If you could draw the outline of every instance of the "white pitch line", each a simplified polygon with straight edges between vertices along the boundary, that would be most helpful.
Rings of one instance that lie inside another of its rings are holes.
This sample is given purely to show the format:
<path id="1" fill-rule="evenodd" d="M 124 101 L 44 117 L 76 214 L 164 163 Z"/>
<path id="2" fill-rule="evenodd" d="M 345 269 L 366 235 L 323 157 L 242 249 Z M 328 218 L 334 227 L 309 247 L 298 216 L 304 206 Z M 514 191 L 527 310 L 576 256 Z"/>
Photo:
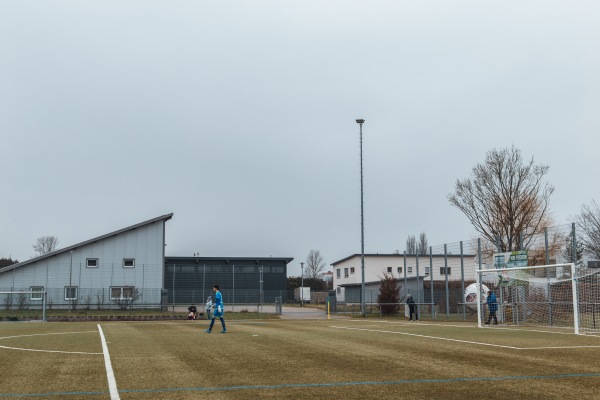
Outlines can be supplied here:
<path id="1" fill-rule="evenodd" d="M 593 345 L 585 346 L 587 345 L 584 345 L 580 346 L 550 346 L 534 347 L 518 348 L 521 350 L 529 350 L 548 349 L 569 349 L 590 348 L 600 348 L 600 345 Z"/>
<path id="2" fill-rule="evenodd" d="M 0 346 L 0 348 L 8 349 L 13 350 L 28 351 L 35 352 L 56 353 L 69 354 L 73 354 L 94 355 L 99 355 L 103 353 L 80 352 L 61 351 L 55 350 L 49 350 L 33 349 L 23 348 L 4 346 Z"/>
<path id="3" fill-rule="evenodd" d="M 83 331 L 79 332 L 68 332 L 48 333 L 36 334 L 20 335 L 10 336 L 0 337 L 0 340 L 14 338 L 30 337 L 37 336 L 61 335 L 70 334 L 92 333 L 93 333 L 97 332 L 95 331 Z"/>
<path id="4" fill-rule="evenodd" d="M 86 352 L 64 351 L 57 350 L 37 349 L 23 348 L 7 346 L 0 346 L 0 348 L 23 351 L 40 352 L 51 353 L 72 354 L 95 355 L 99 355 L 103 353 L 91 352 Z M 82 332 L 72 332 L 50 333 L 38 334 L 20 335 L 0 337 L 0 340 L 7 339 L 13 339 L 27 337 L 42 336 L 57 335 L 72 334 L 89 333 L 93 333 L 97 331 L 84 331 Z"/>
<path id="5" fill-rule="evenodd" d="M 420 337 L 441 340 L 457 342 L 487 346 L 505 348 L 517 350 L 530 350 L 553 349 L 568 349 L 591 348 L 600 348 L 600 345 L 565 346 L 551 346 L 529 347 L 517 347 L 478 342 L 447 338 L 403 332 L 380 330 L 350 327 L 332 326 L 329 327 L 340 329 L 355 330 L 385 333 L 399 334 L 403 335 Z"/>
<path id="6" fill-rule="evenodd" d="M 100 334 L 104 356 L 106 372 L 107 372 L 107 377 L 110 395 L 112 400 L 121 400 L 119 395 L 113 370 L 105 337 L 102 328 L 98 323 L 98 329 Z"/>
<path id="7" fill-rule="evenodd" d="M 444 323 L 432 323 L 428 322 L 424 323 L 416 323 L 397 321 L 387 321 L 383 320 L 378 323 L 386 323 L 391 325 L 414 326 L 412 327 L 427 326 L 454 327 L 468 329 L 488 329 L 499 330 L 514 331 L 531 332 L 552 334 L 565 335 L 569 335 L 580 336 L 572 332 L 561 332 L 554 330 L 544 330 L 534 329 L 518 328 L 514 326 L 499 326 L 480 328 L 475 325 L 452 324 Z M 361 322 L 365 323 L 369 321 L 362 321 L 352 321 L 357 323 Z M 589 337 L 600 337 L 600 336 L 585 335 Z M 569 329 L 567 328 L 551 328 L 554 329 Z M 375 326 L 373 325 L 361 325 L 364 326 Z"/>
<path id="8" fill-rule="evenodd" d="M 520 349 L 517 347 L 501 345 L 470 341 L 432 336 L 401 332 L 370 329 L 359 328 L 349 327 L 331 326 L 332 328 L 343 329 L 364 331 L 384 333 L 400 334 L 403 335 L 419 337 L 441 340 L 471 344 L 475 344 L 494 347 L 506 348 L 516 350 Z"/>

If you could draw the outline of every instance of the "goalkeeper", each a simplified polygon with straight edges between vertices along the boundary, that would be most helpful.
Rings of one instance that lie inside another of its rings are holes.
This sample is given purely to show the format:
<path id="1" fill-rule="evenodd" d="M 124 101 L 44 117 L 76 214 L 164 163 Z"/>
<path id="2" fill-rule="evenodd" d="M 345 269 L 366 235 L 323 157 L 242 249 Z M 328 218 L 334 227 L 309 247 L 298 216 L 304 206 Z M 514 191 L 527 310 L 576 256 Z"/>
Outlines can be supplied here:
<path id="1" fill-rule="evenodd" d="M 224 305 L 222 299 L 222 295 L 219 290 L 219 285 L 213 285 L 212 289 L 215 294 L 214 312 L 211 321 L 209 329 L 205 330 L 206 333 L 211 333 L 213 326 L 215 322 L 215 318 L 219 318 L 222 326 L 222 330 L 221 333 L 227 333 L 225 323 L 223 316 L 224 314 Z"/>
<path id="2" fill-rule="evenodd" d="M 488 290 L 488 295 L 486 301 L 488 308 L 489 315 L 488 318 L 487 322 L 484 323 L 489 325 L 493 317 L 494 321 L 494 325 L 498 324 L 496 313 L 498 309 L 497 300 L 494 292 L 490 290 Z"/>

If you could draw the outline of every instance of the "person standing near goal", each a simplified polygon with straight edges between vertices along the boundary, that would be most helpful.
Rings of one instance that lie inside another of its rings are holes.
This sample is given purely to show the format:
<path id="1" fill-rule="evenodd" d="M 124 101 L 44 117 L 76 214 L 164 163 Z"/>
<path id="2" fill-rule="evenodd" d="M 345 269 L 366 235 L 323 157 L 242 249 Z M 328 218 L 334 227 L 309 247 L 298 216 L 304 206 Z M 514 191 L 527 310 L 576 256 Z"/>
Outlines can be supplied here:
<path id="1" fill-rule="evenodd" d="M 418 321 L 418 314 L 416 311 L 416 305 L 414 300 L 411 294 L 408 294 L 407 296 L 406 303 L 409 307 L 410 319 L 412 322 L 413 314 L 415 315 L 415 320 Z"/>
<path id="2" fill-rule="evenodd" d="M 222 330 L 221 333 L 225 333 L 227 332 L 224 319 L 223 317 L 224 313 L 224 305 L 222 299 L 222 295 L 219 290 L 219 285 L 213 285 L 213 291 L 215 294 L 215 307 L 209 328 L 209 329 L 205 330 L 206 333 L 211 333 L 213 326 L 215 322 L 215 318 L 219 318 L 222 326 Z"/>
<path id="3" fill-rule="evenodd" d="M 490 324 L 490 323 L 493 317 L 494 320 L 494 326 L 498 324 L 496 313 L 498 308 L 496 297 L 493 291 L 489 290 L 488 289 L 488 294 L 486 302 L 488 307 L 488 310 L 489 314 L 487 322 L 484 324 Z"/>

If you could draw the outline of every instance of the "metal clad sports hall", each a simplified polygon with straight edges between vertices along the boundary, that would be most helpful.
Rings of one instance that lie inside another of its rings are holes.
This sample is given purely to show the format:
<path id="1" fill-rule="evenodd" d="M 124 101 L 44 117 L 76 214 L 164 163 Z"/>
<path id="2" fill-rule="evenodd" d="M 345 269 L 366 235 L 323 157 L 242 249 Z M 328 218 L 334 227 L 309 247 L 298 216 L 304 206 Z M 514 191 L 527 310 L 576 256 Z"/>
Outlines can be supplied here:
<path id="1" fill-rule="evenodd" d="M 207 297 L 212 294 L 212 286 L 218 283 L 225 303 L 238 304 L 255 304 L 274 303 L 277 297 L 287 298 L 287 264 L 294 258 L 244 258 L 238 257 L 226 258 L 204 257 L 165 257 L 165 289 L 169 291 L 169 302 L 179 304 L 205 303 Z"/>
<path id="2" fill-rule="evenodd" d="M 121 307 L 125 304 L 137 307 L 162 307 L 172 304 L 203 304 L 212 293 L 211 288 L 215 283 L 220 286 L 226 304 L 260 304 L 274 301 L 276 297 L 285 296 L 287 285 L 287 264 L 294 258 L 248 257 L 165 257 L 165 224 L 174 215 L 170 213 L 54 251 L 44 255 L 0 269 L 0 292 L 28 291 L 27 296 L 21 295 L 17 298 L 0 295 L 4 308 L 34 308 L 42 303 L 42 293 L 46 293 L 48 307 L 98 308 Z"/>

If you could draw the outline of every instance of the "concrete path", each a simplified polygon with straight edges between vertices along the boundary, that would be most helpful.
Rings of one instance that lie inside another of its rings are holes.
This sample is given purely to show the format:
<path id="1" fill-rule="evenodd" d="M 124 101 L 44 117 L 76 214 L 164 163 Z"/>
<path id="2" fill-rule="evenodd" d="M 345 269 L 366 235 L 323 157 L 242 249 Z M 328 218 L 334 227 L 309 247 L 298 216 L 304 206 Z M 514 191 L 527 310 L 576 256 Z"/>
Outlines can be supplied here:
<path id="1" fill-rule="evenodd" d="M 309 307 L 289 307 L 283 306 L 282 309 L 281 319 L 327 319 L 327 313 L 321 309 Z M 275 306 L 267 305 L 263 305 L 261 308 L 261 312 L 270 313 L 275 313 Z M 342 316 L 331 314 L 329 319 L 349 318 L 346 316 Z"/>

